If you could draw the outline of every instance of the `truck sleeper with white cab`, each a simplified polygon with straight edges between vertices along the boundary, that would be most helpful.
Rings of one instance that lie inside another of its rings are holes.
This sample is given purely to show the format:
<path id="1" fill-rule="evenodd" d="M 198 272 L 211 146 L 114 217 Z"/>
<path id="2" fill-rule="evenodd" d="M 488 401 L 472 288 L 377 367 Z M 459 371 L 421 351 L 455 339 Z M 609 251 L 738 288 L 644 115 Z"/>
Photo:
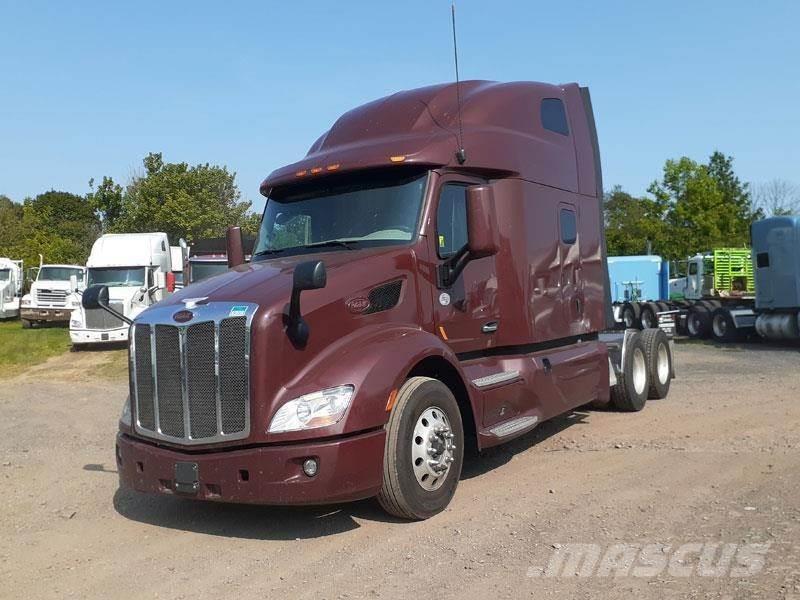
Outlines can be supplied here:
<path id="1" fill-rule="evenodd" d="M 85 287 L 85 267 L 77 265 L 53 264 L 40 264 L 36 279 L 31 285 L 30 292 L 22 297 L 20 312 L 23 328 L 28 328 L 35 324 L 47 322 L 58 322 L 67 323 L 70 319 L 71 312 L 80 305 L 80 297 L 78 291 Z"/>
<path id="2" fill-rule="evenodd" d="M 140 233 L 136 234 L 107 234 L 100 237 L 94 244 L 87 263 L 87 286 L 101 284 L 108 287 L 110 307 L 131 320 L 146 308 L 161 300 L 168 295 L 166 274 L 172 271 L 170 247 L 166 233 Z M 70 337 L 73 345 L 101 343 L 124 342 L 128 340 L 128 324 L 105 310 L 79 307 L 72 313 L 70 321 Z"/>
<path id="3" fill-rule="evenodd" d="M 22 289 L 22 268 L 23 262 L 20 260 L 13 260 L 8 258 L 0 257 L 0 319 L 6 319 L 18 317 L 19 311 L 19 302 Z"/>

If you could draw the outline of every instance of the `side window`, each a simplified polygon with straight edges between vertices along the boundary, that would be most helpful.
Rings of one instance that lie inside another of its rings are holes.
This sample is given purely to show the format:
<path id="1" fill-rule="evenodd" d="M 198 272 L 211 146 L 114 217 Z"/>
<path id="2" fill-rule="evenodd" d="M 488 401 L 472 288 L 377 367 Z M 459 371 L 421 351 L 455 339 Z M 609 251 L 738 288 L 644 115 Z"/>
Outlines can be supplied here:
<path id="1" fill-rule="evenodd" d="M 577 230 L 576 215 L 573 210 L 562 208 L 560 212 L 560 219 L 561 241 L 566 244 L 572 244 L 576 242 L 577 238 Z"/>
<path id="2" fill-rule="evenodd" d="M 147 271 L 147 284 L 148 288 L 150 288 L 154 287 L 154 273 L 153 269 L 148 268 Z"/>
<path id="3" fill-rule="evenodd" d="M 466 186 L 459 184 L 446 184 L 441 188 L 436 220 L 437 244 L 438 253 L 440 258 L 446 258 L 453 255 L 466 245 L 467 241 L 466 198 Z"/>
<path id="4" fill-rule="evenodd" d="M 691 275 L 696 275 L 698 272 L 698 263 L 696 262 L 690 262 L 688 270 L 688 274 Z"/>
<path id="5" fill-rule="evenodd" d="M 541 103 L 541 111 L 540 113 L 542 125 L 544 129 L 558 133 L 562 135 L 569 135 L 569 130 L 565 108 L 561 99 L 555 98 L 544 98 Z"/>
<path id="6" fill-rule="evenodd" d="M 766 268 L 770 266 L 769 255 L 768 253 L 759 253 L 756 255 L 757 263 L 757 268 Z"/>

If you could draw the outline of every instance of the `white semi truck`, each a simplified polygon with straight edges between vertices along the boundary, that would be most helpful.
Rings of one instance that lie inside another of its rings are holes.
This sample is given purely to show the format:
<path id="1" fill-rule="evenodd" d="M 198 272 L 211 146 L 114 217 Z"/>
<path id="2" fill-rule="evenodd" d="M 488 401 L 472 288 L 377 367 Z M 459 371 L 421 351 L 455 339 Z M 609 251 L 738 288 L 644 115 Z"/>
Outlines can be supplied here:
<path id="1" fill-rule="evenodd" d="M 108 287 L 110 307 L 131 320 L 148 307 L 164 298 L 174 290 L 167 290 L 167 274 L 172 272 L 171 253 L 167 235 L 163 233 L 141 233 L 137 234 L 107 234 L 100 237 L 94 244 L 87 263 L 87 286 L 100 284 Z M 72 312 L 70 320 L 70 338 L 74 346 L 103 343 L 124 342 L 128 341 L 129 325 L 114 315 L 102 309 L 86 309 L 79 307 Z"/>
<path id="2" fill-rule="evenodd" d="M 22 290 L 23 261 L 0 257 L 0 319 L 5 319 L 16 318 L 19 314 L 20 297 Z"/>
<path id="3" fill-rule="evenodd" d="M 36 279 L 31 285 L 30 292 L 22 297 L 20 305 L 20 314 L 23 328 L 29 328 L 35 324 L 59 322 L 66 323 L 70 320 L 71 311 L 80 306 L 80 296 L 79 291 L 85 287 L 85 267 L 77 265 L 59 264 L 43 264 L 41 260 Z"/>

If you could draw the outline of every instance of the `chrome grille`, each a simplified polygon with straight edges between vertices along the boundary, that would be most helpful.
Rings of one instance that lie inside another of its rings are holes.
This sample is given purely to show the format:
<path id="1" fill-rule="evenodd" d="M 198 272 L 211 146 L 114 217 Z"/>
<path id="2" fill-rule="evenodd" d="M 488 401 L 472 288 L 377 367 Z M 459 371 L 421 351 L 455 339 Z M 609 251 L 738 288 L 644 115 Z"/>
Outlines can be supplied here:
<path id="1" fill-rule="evenodd" d="M 47 304 L 59 306 L 65 306 L 66 304 L 67 290 L 59 290 L 37 289 L 36 295 L 37 303 L 42 304 Z"/>
<path id="2" fill-rule="evenodd" d="M 257 307 L 253 305 L 229 305 L 225 303 L 212 303 L 191 309 L 195 317 L 185 324 L 176 324 L 172 317 L 181 307 L 170 306 L 150 308 L 135 321 L 131 350 L 132 386 L 131 393 L 135 401 L 136 430 L 145 436 L 186 444 L 208 443 L 230 439 L 240 439 L 249 435 L 249 373 L 250 323 Z"/>
<path id="3" fill-rule="evenodd" d="M 103 330 L 109 330 L 119 328 L 126 325 L 122 320 L 103 309 L 85 309 L 86 323 L 86 329 Z M 124 314 L 123 302 L 110 302 L 109 307 L 118 312 Z"/>

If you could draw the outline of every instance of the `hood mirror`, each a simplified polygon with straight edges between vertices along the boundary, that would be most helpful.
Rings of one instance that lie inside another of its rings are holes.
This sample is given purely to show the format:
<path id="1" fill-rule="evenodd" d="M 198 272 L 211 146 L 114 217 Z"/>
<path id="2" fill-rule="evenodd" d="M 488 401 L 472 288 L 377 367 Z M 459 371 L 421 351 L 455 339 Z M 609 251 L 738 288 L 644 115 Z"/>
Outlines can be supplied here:
<path id="1" fill-rule="evenodd" d="M 88 310 L 101 309 L 111 314 L 128 324 L 132 324 L 134 322 L 124 315 L 110 308 L 109 303 L 109 294 L 108 287 L 104 285 L 93 285 L 86 288 L 82 293 L 81 302 L 83 308 Z"/>

